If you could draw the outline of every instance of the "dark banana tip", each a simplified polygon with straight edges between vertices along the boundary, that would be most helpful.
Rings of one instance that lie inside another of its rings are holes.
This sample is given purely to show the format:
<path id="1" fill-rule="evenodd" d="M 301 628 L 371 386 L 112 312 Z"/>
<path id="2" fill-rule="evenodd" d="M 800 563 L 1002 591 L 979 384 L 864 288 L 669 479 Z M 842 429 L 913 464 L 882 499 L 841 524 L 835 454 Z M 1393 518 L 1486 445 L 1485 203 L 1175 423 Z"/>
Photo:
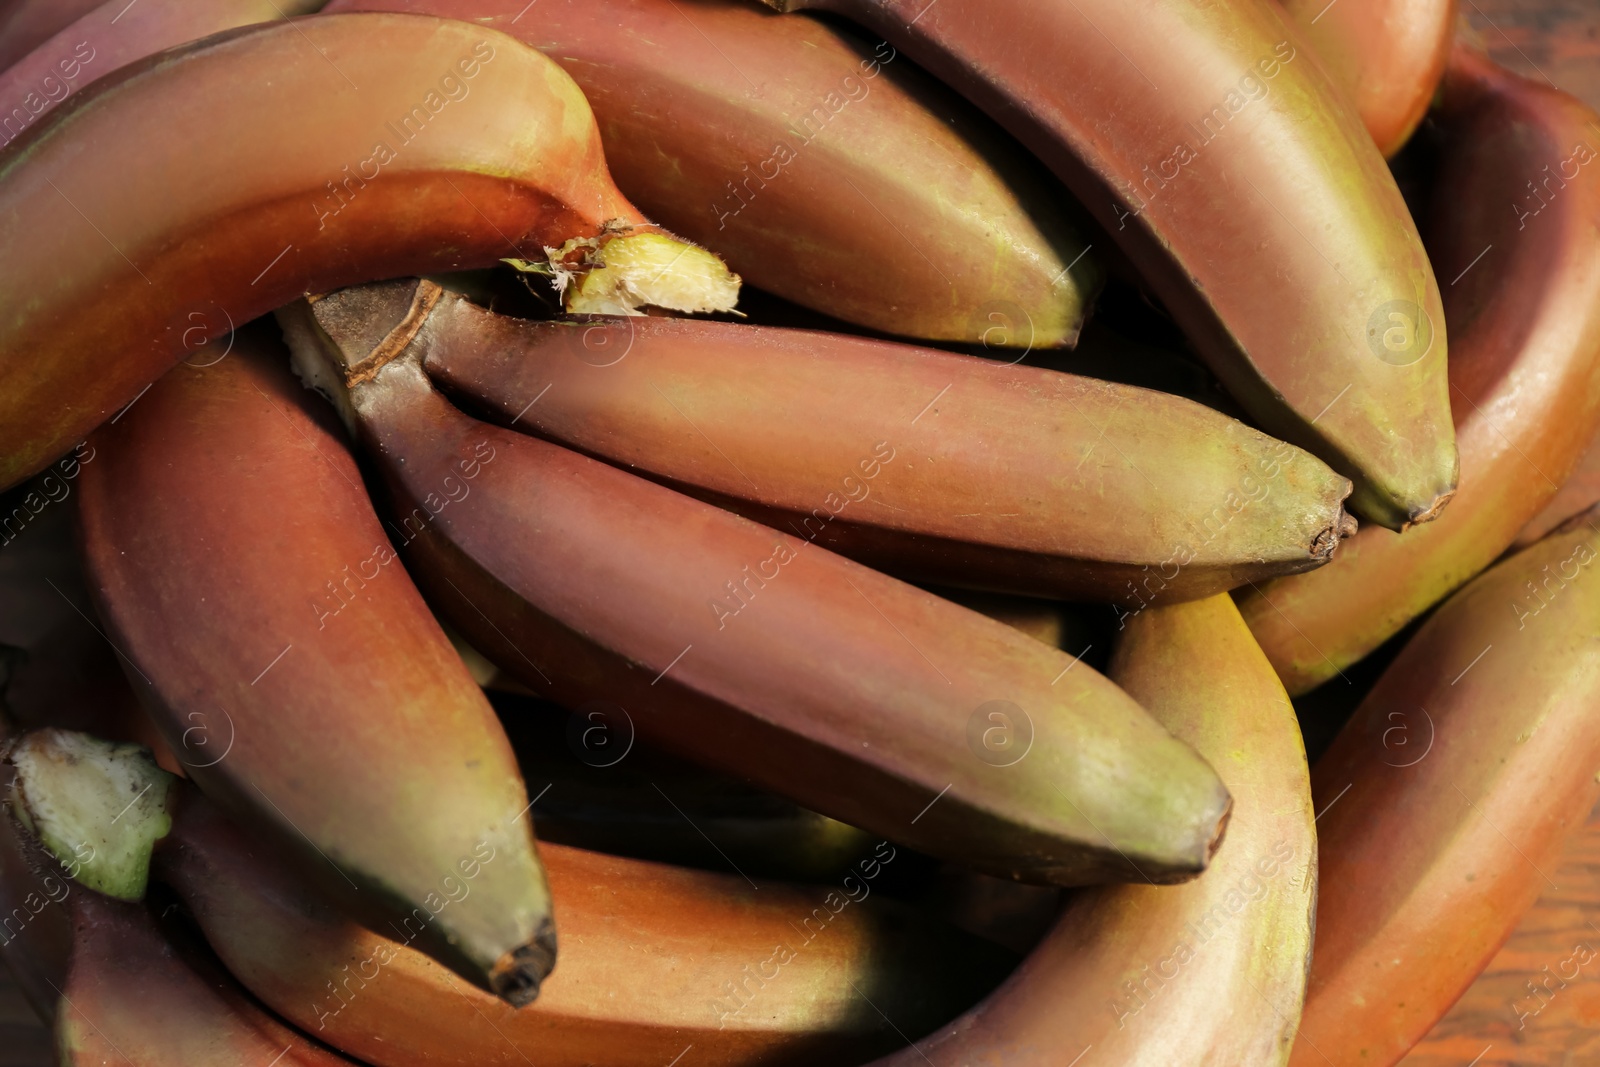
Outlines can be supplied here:
<path id="1" fill-rule="evenodd" d="M 1355 535 L 1358 529 L 1357 519 L 1347 511 L 1342 510 L 1333 524 L 1320 530 L 1313 538 L 1310 545 L 1310 554 L 1313 559 L 1323 562 L 1330 560 L 1340 542 Z"/>
<path id="2" fill-rule="evenodd" d="M 537 999 L 542 983 L 554 969 L 557 953 L 557 938 L 553 923 L 546 918 L 531 941 L 504 954 L 496 963 L 490 975 L 491 992 L 515 1008 L 525 1007 Z"/>
<path id="3" fill-rule="evenodd" d="M 1408 520 L 1400 529 L 1401 534 L 1413 527 L 1432 521 L 1440 515 L 1456 493 L 1454 488 L 1437 496 L 1429 506 L 1422 510 L 1413 512 Z"/>
<path id="4" fill-rule="evenodd" d="M 1224 841 L 1234 809 L 1234 800 L 1231 794 L 1227 797 L 1227 804 L 1220 817 L 1208 846 L 1206 854 L 1206 863 L 1209 864 Z"/>

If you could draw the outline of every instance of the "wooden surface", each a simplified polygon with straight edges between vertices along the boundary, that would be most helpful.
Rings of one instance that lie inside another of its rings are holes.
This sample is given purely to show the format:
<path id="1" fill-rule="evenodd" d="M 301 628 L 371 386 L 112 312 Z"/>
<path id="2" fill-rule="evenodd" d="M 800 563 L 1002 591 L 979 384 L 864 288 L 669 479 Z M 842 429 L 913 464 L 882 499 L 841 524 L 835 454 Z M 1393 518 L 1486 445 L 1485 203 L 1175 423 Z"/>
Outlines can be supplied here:
<path id="1" fill-rule="evenodd" d="M 1526 76 L 1548 81 L 1600 110 L 1600 3 L 1595 0 L 1460 0 L 1461 10 L 1496 60 Z"/>
<path id="2" fill-rule="evenodd" d="M 1569 1067 L 1600 1064 L 1600 811 L 1598 807 L 1586 828 L 1572 839 L 1555 881 L 1484 974 L 1426 1040 L 1404 1061 L 1405 1067 Z M 1462 11 L 1497 60 L 1526 75 L 1547 80 L 1600 109 L 1600 0 L 1462 0 Z M 0 967 L 0 1067 L 50 1067 L 50 1037 L 21 996 L 8 971 Z M 1530 992 L 1529 983 L 1543 981 L 1547 991 L 1542 998 Z"/>

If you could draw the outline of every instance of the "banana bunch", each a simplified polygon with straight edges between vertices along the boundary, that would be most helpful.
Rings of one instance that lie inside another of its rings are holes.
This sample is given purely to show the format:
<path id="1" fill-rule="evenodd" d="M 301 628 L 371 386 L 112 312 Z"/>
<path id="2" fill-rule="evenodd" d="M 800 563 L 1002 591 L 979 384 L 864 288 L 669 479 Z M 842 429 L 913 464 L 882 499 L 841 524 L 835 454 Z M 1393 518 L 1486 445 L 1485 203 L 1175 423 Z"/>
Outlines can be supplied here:
<path id="1" fill-rule="evenodd" d="M 1 19 L 0 215 L 0 955 L 53 1033 L 58 1063 L 827 1067 L 1397 1064 L 1495 955 L 1600 792 L 1600 448 L 1600 117 L 1571 96 L 1498 67 L 1443 0 L 509 0 L 114 0 L 108 4 L 18 1 Z"/>

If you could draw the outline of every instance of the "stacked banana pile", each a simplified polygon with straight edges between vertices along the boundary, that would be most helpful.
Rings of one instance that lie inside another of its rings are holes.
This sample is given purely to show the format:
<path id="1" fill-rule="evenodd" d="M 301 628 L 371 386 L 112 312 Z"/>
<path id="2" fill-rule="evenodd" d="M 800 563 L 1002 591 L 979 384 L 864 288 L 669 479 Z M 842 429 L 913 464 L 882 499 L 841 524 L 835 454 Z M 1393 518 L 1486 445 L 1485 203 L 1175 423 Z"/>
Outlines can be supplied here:
<path id="1" fill-rule="evenodd" d="M 61 1064 L 682 1065 L 1391 1065 L 1465 990 L 1538 895 L 1565 839 L 1600 797 L 1600 488 L 1576 471 L 1600 421 L 1600 118 L 1569 95 L 1496 67 L 1445 0 L 817 0 L 557 0 L 17 0 L 0 25 L 0 477 L 4 542 L 71 515 L 91 640 L 44 638 L 8 655 L 0 952 L 54 1031 Z"/>

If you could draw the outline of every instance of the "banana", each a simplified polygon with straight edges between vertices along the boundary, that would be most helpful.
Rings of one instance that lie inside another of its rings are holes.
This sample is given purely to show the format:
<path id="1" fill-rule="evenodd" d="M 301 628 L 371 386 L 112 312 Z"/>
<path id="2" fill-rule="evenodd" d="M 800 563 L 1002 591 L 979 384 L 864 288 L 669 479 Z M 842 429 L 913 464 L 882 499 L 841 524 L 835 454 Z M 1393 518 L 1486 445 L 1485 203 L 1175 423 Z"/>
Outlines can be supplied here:
<path id="1" fill-rule="evenodd" d="M 859 1061 L 902 1043 L 895 1026 L 922 1031 L 961 1010 L 1002 978 L 1014 956 L 873 895 L 901 857 L 887 842 L 870 845 L 835 888 L 748 883 L 741 875 L 698 872 L 556 846 L 546 850 L 572 949 L 537 1003 L 517 1010 L 472 987 L 411 946 L 405 931 L 366 928 L 339 915 L 260 849 L 206 797 L 137 758 L 120 796 L 140 786 L 168 795 L 173 829 L 142 856 L 183 904 L 227 967 L 264 1003 L 310 1035 L 380 1067 L 525 1065 L 530 1055 L 549 1067 L 660 1067 L 692 1046 L 697 1064 L 719 1065 Z M 97 740 L 56 730 L 23 736 L 17 769 L 24 810 L 52 814 L 97 791 L 118 750 Z M 103 839 L 116 809 L 106 804 L 65 835 Z M 98 856 L 82 861 L 80 877 L 97 875 Z M 45 818 L 41 824 L 60 832 L 63 820 Z M 62 767 L 63 750 L 77 759 Z"/>
<path id="2" fill-rule="evenodd" d="M 418 944 L 470 980 L 517 1004 L 533 999 L 556 949 L 548 894 L 524 811 L 529 803 L 511 751 L 495 716 L 397 561 L 348 451 L 283 365 L 282 345 L 255 334 L 239 334 L 229 355 L 207 366 L 182 365 L 157 383 L 132 409 L 93 437 L 99 457 L 80 474 L 79 520 L 85 567 L 107 633 L 169 745 L 198 784 L 287 849 L 347 907 L 373 921 L 403 921 L 422 926 Z M 468 865 L 474 872 L 464 904 L 447 899 Z"/>
<path id="3" fill-rule="evenodd" d="M 553 845 L 544 848 L 569 950 L 536 1004 L 514 1010 L 464 983 L 396 937 L 370 931 L 333 914 L 256 856 L 238 833 L 202 811 L 184 810 L 168 848 L 158 853 L 157 872 L 176 889 L 228 966 L 264 1001 L 304 1030 L 379 1067 L 525 1067 L 525 1055 L 548 1067 L 662 1067 L 691 1046 L 695 1062 L 710 1065 L 798 1062 L 859 1063 L 903 1043 L 897 1031 L 924 1032 L 964 1009 L 1003 978 L 1015 957 L 915 915 L 891 901 L 869 899 L 876 876 L 892 869 L 897 850 L 886 843 L 870 844 L 838 884 L 807 889 L 762 880 L 757 891 L 738 874 L 699 872 Z"/>
<path id="4" fill-rule="evenodd" d="M 1520 549 L 1531 545 L 1568 520 L 1600 504 L 1600 433 L 1589 441 L 1589 445 L 1559 489 L 1540 512 L 1527 522 L 1512 543 L 1512 547 Z"/>
<path id="5" fill-rule="evenodd" d="M 1293 707 L 1226 596 L 1153 609 L 1133 620 L 1115 652 L 1109 673 L 1168 727 L 1216 763 L 1231 787 L 1236 805 L 1228 836 L 1205 874 L 1180 888 L 1136 884 L 1087 890 L 1072 897 L 1055 926 L 1003 987 L 972 1011 L 876 1067 L 961 1067 L 971 1064 L 1179 1067 L 1188 1064 L 1245 1067 L 1285 1064 L 1296 1027 L 1311 947 L 1317 852 L 1305 758 Z"/>
<path id="6" fill-rule="evenodd" d="M 1070 375 L 844 335 L 675 319 L 533 322 L 493 314 L 426 281 L 407 284 L 432 308 L 416 336 L 426 373 L 485 416 L 652 476 L 780 530 L 902 577 L 1039 596 L 1125 602 L 1130 611 L 1150 600 L 1202 598 L 1257 579 L 1319 566 L 1356 525 L 1342 508 L 1351 484 L 1312 456 L 1187 399 Z"/>
<path id="7" fill-rule="evenodd" d="M 732 307 L 738 282 L 713 256 L 655 231 L 610 183 L 589 108 L 570 79 L 540 53 L 496 31 L 417 15 L 328 15 L 236 30 L 160 54 L 103 79 L 36 124 L 0 165 L 0 366 L 0 488 L 40 469 L 136 398 L 159 374 L 228 330 L 310 291 L 408 273 L 492 265 L 501 258 L 539 259 L 548 246 L 567 285 L 568 306 L 615 312 L 645 302 L 678 308 Z"/>
<path id="8" fill-rule="evenodd" d="M 132 1067 L 235 1067 L 238 1063 L 331 1067 L 351 1063 L 268 1015 L 233 980 L 181 939 L 169 939 L 143 906 L 103 896 L 73 880 L 108 858 L 87 840 L 59 841 L 53 854 L 31 831 L 49 822 L 33 821 L 16 766 L 5 766 L 8 798 L 0 825 L 0 952 L 39 1015 L 55 1029 L 57 1062 L 65 1067 L 116 1064 Z M 9 750 L 43 748 L 84 761 L 52 782 L 78 785 L 73 795 L 59 798 L 65 806 L 78 806 L 84 793 L 99 793 L 117 776 L 124 785 L 131 777 L 98 774 L 125 761 L 126 749 L 53 731 L 40 731 L 7 745 Z M 159 771 L 142 756 L 142 783 L 155 786 Z M 140 798 L 117 789 L 117 805 Z M 100 809 L 105 820 L 117 816 L 117 806 Z M 101 824 L 97 832 L 118 835 L 113 826 Z M 69 736 L 62 748 L 49 742 Z"/>
<path id="9" fill-rule="evenodd" d="M 1600 579 L 1592 572 L 1600 553 L 1600 513 L 1591 511 L 1534 546 L 1504 560 L 1458 592 L 1422 625 L 1312 771 L 1322 860 L 1315 952 L 1294 1064 L 1377 1067 L 1396 1063 L 1467 988 L 1547 884 L 1567 832 L 1581 825 L 1600 795 L 1600 718 L 1593 713 L 1600 694 Z"/>
<path id="10" fill-rule="evenodd" d="M 1434 518 L 1450 497 L 1456 477 L 1439 287 L 1400 193 L 1365 129 L 1272 0 L 1184 0 L 1134 4 L 1119 0 L 936 0 L 766 0 L 779 10 L 822 9 L 862 22 L 990 113 L 1062 179 L 1122 249 L 1220 379 L 1267 433 L 1306 448 L 1356 483 L 1351 506 L 1363 519 L 1396 529 Z"/>
<path id="11" fill-rule="evenodd" d="M 355 1061 L 323 1048 L 306 1035 L 289 1028 L 261 1008 L 232 979 L 194 949 L 186 950 L 164 936 L 143 906 L 82 894 L 75 897 L 72 955 L 62 989 L 54 1034 L 60 1067 L 172 1067 L 234 1067 L 241 1064 L 270 1064 L 274 1067 L 355 1067 Z"/>
<path id="12" fill-rule="evenodd" d="M 469 641 L 534 690 L 572 708 L 595 700 L 626 713 L 643 739 L 897 843 L 1016 878 L 1067 884 L 1140 876 L 1179 881 L 1203 869 L 1227 818 L 1228 795 L 1208 765 L 1093 670 L 1000 624 L 830 553 L 540 439 L 479 422 L 453 407 L 430 385 L 413 342 L 438 291 L 402 281 L 300 302 L 280 312 L 301 375 L 333 396 L 373 462 L 410 567 L 436 607 Z M 884 463 L 895 446 L 881 441 L 861 457 Z"/>
<path id="13" fill-rule="evenodd" d="M 96 80 L 155 52 L 233 28 L 317 11 L 323 0 L 190 0 L 145 0 L 136 11 L 124 3 L 105 3 L 67 25 L 0 74 L 0 146 L 10 145 L 50 110 Z"/>
<path id="14" fill-rule="evenodd" d="M 328 9 L 412 11 L 457 18 L 505 31 L 550 55 L 576 80 L 594 108 L 609 165 L 621 189 L 651 217 L 726 257 L 732 269 L 761 289 L 864 327 L 922 339 L 978 342 L 992 348 L 1040 348 L 1073 343 L 1102 280 L 1101 268 L 1058 186 L 1011 141 L 954 94 L 903 60 L 891 46 L 808 20 L 782 19 L 743 0 L 703 0 L 688 8 L 672 0 L 542 0 L 536 15 L 516 0 L 336 0 Z"/>
<path id="15" fill-rule="evenodd" d="M 1333 78 L 1350 96 L 1381 154 L 1392 157 L 1406 143 L 1426 113 L 1450 56 L 1458 15 L 1458 0 L 1344 0 L 1331 4 L 1326 0 L 1281 0 Z"/>
<path id="16" fill-rule="evenodd" d="M 73 895 L 93 895 L 72 880 L 72 873 L 93 854 L 88 848 L 68 849 L 68 861 L 60 861 L 17 824 L 9 811 L 0 811 L 0 956 L 24 998 L 45 1023 L 53 1026 L 73 939 L 70 905 Z M 87 847 L 87 841 L 74 844 Z"/>
<path id="17" fill-rule="evenodd" d="M 1456 281 L 1447 291 L 1446 314 L 1454 340 L 1450 370 L 1462 460 L 1461 491 L 1443 519 L 1403 535 L 1369 527 L 1348 542 L 1325 572 L 1282 579 L 1240 598 L 1244 616 L 1293 695 L 1302 693 L 1354 663 L 1492 562 L 1551 498 L 1581 456 L 1600 419 L 1600 210 L 1600 166 L 1586 167 L 1578 159 L 1594 160 L 1596 113 L 1568 94 L 1508 72 L 1468 45 L 1459 45 L 1451 58 L 1436 119 L 1445 138 L 1428 237 L 1434 257 Z"/>
<path id="18" fill-rule="evenodd" d="M 12 0 L 0 14 L 0 72 L 9 68 L 61 30 L 102 4 L 106 0 Z"/>

